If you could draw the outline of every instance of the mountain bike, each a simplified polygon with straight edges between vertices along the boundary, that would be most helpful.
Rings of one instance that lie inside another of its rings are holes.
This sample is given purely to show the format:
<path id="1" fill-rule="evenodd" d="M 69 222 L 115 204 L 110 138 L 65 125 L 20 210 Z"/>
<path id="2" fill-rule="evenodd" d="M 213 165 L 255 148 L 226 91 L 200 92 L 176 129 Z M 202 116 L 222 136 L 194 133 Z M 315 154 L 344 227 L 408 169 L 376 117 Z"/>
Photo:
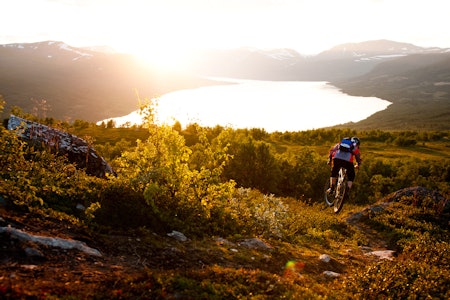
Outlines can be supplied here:
<path id="1" fill-rule="evenodd" d="M 332 194 L 328 194 L 327 191 L 330 186 L 330 180 L 328 179 L 325 185 L 324 194 L 324 198 L 326 203 L 329 207 L 333 206 L 334 212 L 339 214 L 347 197 L 348 189 L 347 180 L 347 171 L 345 168 L 341 167 L 339 171 L 337 180 L 335 190 Z"/>

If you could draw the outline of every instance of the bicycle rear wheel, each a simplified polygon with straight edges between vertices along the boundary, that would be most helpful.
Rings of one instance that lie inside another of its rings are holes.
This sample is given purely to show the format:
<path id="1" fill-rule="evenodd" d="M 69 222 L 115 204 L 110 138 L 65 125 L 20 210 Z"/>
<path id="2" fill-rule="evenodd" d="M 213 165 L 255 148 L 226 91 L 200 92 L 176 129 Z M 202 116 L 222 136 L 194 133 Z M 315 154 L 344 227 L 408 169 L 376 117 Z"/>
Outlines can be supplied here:
<path id="1" fill-rule="evenodd" d="M 328 179 L 325 185 L 324 190 L 324 199 L 326 203 L 329 207 L 333 206 L 335 203 L 335 193 L 331 194 L 328 194 L 327 191 L 330 187 L 330 180 Z"/>

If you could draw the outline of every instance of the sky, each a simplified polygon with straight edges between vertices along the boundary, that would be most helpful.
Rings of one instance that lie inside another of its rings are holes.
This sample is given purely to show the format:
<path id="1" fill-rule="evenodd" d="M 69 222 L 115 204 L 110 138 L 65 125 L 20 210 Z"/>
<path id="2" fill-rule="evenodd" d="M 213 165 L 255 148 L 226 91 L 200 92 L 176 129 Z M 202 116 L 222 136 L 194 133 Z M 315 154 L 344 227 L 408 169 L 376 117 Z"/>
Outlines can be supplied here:
<path id="1" fill-rule="evenodd" d="M 50 40 L 62 41 L 74 47 L 99 46 L 110 46 L 119 52 L 132 53 L 163 63 L 175 63 L 186 54 L 199 49 L 227 49 L 241 47 L 252 47 L 265 49 L 290 48 L 306 55 L 313 55 L 342 43 L 356 43 L 370 40 L 387 39 L 427 47 L 450 47 L 450 1 L 446 0 L 0 0 L 0 44 L 34 42 Z"/>

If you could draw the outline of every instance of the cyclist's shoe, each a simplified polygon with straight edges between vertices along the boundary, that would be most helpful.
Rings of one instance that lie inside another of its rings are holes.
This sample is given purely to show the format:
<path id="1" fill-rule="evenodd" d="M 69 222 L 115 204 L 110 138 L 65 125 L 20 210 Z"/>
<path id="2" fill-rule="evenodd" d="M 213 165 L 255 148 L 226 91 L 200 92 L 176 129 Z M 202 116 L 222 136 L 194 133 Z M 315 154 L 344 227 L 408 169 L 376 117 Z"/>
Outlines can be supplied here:
<path id="1" fill-rule="evenodd" d="M 330 195 L 334 194 L 335 190 L 335 188 L 336 187 L 332 186 L 331 187 L 327 189 L 327 194 Z"/>

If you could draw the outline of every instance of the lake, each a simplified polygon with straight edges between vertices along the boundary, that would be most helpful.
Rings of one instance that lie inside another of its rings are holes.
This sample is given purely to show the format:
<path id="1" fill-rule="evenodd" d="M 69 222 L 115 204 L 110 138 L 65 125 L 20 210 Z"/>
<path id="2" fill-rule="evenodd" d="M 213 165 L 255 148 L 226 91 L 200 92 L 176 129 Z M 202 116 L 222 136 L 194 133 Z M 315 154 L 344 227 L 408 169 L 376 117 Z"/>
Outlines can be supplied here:
<path id="1" fill-rule="evenodd" d="M 349 122 L 358 122 L 379 111 L 386 109 L 392 103 L 375 97 L 357 97 L 344 94 L 337 88 L 324 82 L 286 81 L 263 81 L 220 78 L 216 80 L 231 82 L 235 84 L 211 86 L 176 91 L 158 97 L 157 116 L 159 123 L 173 124 L 177 119 L 184 127 L 189 124 L 197 123 L 203 126 L 212 127 L 218 125 L 235 128 L 259 128 L 264 129 L 268 132 L 301 131 L 326 127 Z M 136 111 L 126 116 L 113 119 L 118 127 L 127 122 L 134 124 L 140 124 L 140 116 Z"/>

